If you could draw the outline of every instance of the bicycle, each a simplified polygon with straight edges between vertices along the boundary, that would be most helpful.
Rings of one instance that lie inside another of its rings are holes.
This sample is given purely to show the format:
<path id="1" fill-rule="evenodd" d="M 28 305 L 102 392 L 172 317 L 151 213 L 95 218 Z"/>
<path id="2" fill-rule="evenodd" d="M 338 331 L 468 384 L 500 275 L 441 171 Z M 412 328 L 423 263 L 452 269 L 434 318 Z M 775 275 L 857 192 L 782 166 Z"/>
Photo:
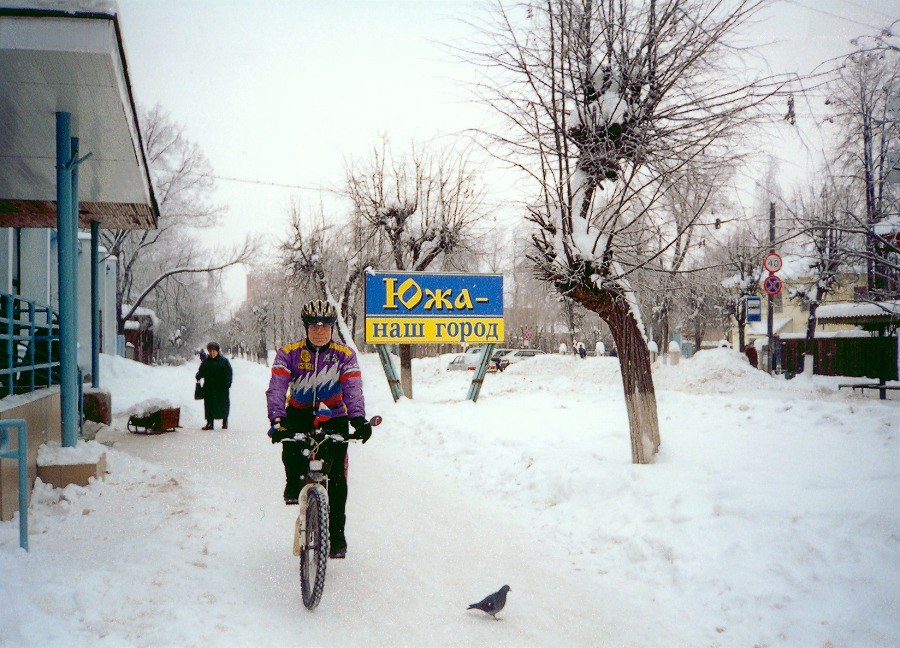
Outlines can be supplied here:
<path id="1" fill-rule="evenodd" d="M 298 498 L 299 510 L 294 531 L 293 555 L 300 557 L 300 570 L 301 592 L 304 606 L 311 611 L 319 604 L 324 588 L 327 565 L 330 549 L 329 522 L 329 506 L 327 490 L 327 478 L 325 462 L 315 457 L 324 443 L 335 441 L 340 442 L 361 440 L 353 433 L 344 434 L 328 433 L 315 430 L 308 433 L 297 433 L 281 442 L 299 442 L 308 445 L 302 452 L 309 460 L 305 483 Z M 382 422 L 381 416 L 374 416 L 368 422 L 374 428 Z"/>

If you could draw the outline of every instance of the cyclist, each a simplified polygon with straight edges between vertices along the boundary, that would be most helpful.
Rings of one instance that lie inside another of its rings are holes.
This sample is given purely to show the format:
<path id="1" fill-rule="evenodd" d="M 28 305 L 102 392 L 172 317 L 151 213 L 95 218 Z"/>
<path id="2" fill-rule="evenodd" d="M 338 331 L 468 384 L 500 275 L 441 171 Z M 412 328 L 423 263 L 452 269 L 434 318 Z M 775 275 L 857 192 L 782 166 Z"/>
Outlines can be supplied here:
<path id="1" fill-rule="evenodd" d="M 372 429 L 366 418 L 360 368 L 354 350 L 332 340 L 336 314 L 334 306 L 326 301 L 318 299 L 305 304 L 300 311 L 307 337 L 299 341 L 286 345 L 277 351 L 272 367 L 270 382 L 266 393 L 270 428 L 269 435 L 274 443 L 299 433 L 308 433 L 313 427 L 318 412 L 330 410 L 330 417 L 317 426 L 327 433 L 347 433 L 351 424 L 364 443 L 371 435 Z M 327 474 L 330 517 L 331 558 L 345 558 L 347 545 L 344 530 L 347 493 L 347 443 L 327 442 L 319 451 L 318 458 L 325 460 Z M 283 492 L 285 505 L 297 504 L 308 467 L 308 458 L 302 454 L 303 444 L 288 442 L 282 444 L 282 460 L 285 468 L 286 484 Z"/>

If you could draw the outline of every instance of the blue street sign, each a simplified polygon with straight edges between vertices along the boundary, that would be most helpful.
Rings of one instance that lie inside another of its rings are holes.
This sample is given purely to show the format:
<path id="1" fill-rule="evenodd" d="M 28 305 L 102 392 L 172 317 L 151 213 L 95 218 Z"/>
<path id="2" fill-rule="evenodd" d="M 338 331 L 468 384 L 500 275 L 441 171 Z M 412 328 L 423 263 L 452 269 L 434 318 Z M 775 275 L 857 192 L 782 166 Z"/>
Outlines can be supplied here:
<path id="1" fill-rule="evenodd" d="M 745 296 L 746 318 L 746 322 L 761 322 L 761 298 L 757 296 Z"/>

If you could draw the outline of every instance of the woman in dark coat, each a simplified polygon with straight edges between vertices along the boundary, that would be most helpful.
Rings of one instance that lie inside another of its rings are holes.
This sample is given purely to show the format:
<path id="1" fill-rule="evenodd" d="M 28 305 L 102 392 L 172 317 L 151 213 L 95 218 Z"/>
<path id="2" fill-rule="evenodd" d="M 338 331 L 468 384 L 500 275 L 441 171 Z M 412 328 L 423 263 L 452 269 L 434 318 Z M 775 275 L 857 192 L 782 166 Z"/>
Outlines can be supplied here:
<path id="1" fill-rule="evenodd" d="M 211 342 L 207 345 L 208 357 L 202 363 L 196 375 L 197 380 L 203 379 L 204 409 L 206 424 L 202 430 L 214 430 L 214 419 L 223 419 L 222 429 L 228 429 L 228 419 L 230 407 L 229 391 L 232 383 L 232 369 L 229 361 L 220 354 L 220 345 L 215 342 Z"/>

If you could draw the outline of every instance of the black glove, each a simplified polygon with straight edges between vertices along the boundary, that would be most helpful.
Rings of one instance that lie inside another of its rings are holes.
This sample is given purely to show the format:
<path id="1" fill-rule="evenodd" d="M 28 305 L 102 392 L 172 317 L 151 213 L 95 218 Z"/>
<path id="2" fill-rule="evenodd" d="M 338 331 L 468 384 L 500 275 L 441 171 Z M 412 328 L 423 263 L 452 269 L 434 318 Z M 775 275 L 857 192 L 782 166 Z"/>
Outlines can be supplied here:
<path id="1" fill-rule="evenodd" d="M 280 420 L 271 421 L 271 426 L 267 433 L 273 444 L 281 442 L 285 439 L 293 437 L 293 433 L 290 432 L 282 426 Z"/>
<path id="2" fill-rule="evenodd" d="M 355 431 L 354 436 L 362 440 L 364 445 L 372 435 L 372 425 L 363 417 L 354 417 L 349 420 Z"/>

